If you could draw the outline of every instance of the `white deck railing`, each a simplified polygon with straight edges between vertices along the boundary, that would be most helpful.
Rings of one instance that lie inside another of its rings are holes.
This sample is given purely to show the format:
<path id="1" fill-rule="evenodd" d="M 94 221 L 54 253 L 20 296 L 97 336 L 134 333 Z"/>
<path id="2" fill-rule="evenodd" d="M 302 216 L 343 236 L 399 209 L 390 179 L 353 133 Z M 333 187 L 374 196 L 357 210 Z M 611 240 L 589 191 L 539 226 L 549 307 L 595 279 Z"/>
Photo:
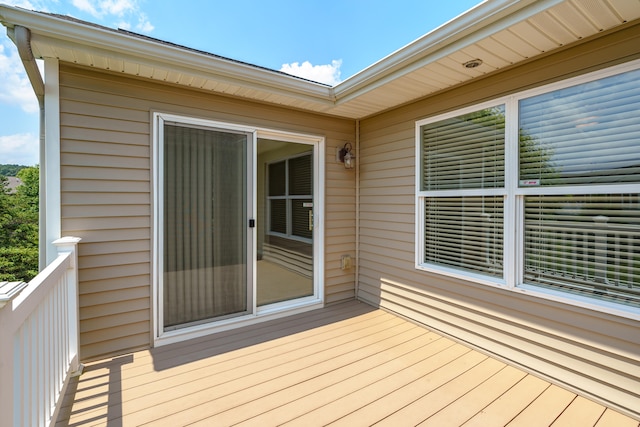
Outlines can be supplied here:
<path id="1" fill-rule="evenodd" d="M 67 237 L 54 242 L 58 249 L 58 257 L 39 274 L 16 296 L 0 309 L 0 415 L 1 423 L 17 426 L 47 426 L 54 423 L 69 379 L 79 369 L 78 354 L 78 325 L 77 244 L 80 238 Z"/>
<path id="2" fill-rule="evenodd" d="M 630 302 L 637 304 L 640 300 L 640 291 L 637 286 L 640 279 L 640 267 L 637 249 L 640 242 L 640 230 L 637 225 L 610 225 L 608 216 L 595 216 L 592 223 L 569 223 L 565 221 L 546 221 L 543 231 L 534 224 L 531 241 L 532 253 L 538 252 L 538 256 L 530 255 L 530 263 L 525 266 L 525 279 L 529 283 L 573 288 L 587 293 L 595 293 L 615 301 Z"/>

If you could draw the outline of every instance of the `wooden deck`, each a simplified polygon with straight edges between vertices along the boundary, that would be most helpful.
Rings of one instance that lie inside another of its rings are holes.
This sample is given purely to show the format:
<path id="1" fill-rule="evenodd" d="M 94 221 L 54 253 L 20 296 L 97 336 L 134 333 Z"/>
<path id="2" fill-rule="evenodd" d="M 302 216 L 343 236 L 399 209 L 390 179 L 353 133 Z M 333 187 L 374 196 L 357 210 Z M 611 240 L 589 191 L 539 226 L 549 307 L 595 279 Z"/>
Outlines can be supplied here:
<path id="1" fill-rule="evenodd" d="M 264 427 L 275 425 L 310 426 L 323 425 L 366 426 L 370 425 L 401 426 L 425 425 L 440 426 L 638 426 L 639 422 L 618 413 L 391 314 L 357 302 L 349 302 L 308 313 L 199 339 L 88 364 L 82 376 L 70 385 L 58 425 L 161 426 L 201 425 L 206 426 L 251 425 Z"/>

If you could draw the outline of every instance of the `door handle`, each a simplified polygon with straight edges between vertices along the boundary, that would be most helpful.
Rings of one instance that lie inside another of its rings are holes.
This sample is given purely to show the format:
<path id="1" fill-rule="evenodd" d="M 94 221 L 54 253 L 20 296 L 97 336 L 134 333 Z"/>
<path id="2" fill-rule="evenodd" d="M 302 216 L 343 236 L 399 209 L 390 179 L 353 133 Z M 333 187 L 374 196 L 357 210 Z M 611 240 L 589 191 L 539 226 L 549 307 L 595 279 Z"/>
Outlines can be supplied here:
<path id="1" fill-rule="evenodd" d="M 312 231 L 313 229 L 313 210 L 310 209 L 308 212 L 309 217 L 308 222 L 308 227 L 309 231 Z"/>

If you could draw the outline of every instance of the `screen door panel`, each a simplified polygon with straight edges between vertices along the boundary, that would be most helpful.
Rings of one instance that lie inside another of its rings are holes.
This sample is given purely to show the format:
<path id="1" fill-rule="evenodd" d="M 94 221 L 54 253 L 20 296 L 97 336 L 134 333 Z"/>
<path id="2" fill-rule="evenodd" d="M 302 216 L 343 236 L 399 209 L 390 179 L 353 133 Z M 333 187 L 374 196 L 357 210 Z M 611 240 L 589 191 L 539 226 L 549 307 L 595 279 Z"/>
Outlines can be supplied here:
<path id="1" fill-rule="evenodd" d="M 175 124 L 165 124 L 164 128 L 163 253 L 163 314 L 165 330 L 219 319 L 248 312 L 251 306 L 248 302 L 247 235 L 247 152 L 249 141 L 247 134 Z"/>

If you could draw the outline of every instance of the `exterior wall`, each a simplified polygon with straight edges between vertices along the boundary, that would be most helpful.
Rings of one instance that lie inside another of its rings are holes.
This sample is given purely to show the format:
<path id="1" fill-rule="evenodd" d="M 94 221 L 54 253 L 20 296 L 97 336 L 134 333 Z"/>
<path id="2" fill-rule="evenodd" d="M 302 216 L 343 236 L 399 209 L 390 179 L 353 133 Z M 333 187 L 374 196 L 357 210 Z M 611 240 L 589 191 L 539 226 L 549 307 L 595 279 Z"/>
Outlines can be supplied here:
<path id="1" fill-rule="evenodd" d="M 354 122 L 223 97 L 74 67 L 67 64 L 60 64 L 62 234 L 82 237 L 79 252 L 81 359 L 88 360 L 152 346 L 152 302 L 151 251 L 153 234 L 151 164 L 151 111 L 160 111 L 279 130 L 326 136 L 325 211 L 325 301 L 329 303 L 354 297 L 354 271 L 340 271 L 340 255 L 355 253 L 355 175 L 335 162 L 335 148 L 355 139 Z"/>
<path id="2" fill-rule="evenodd" d="M 619 31 L 590 40 L 562 51 L 394 110 L 360 121 L 360 178 L 359 221 L 360 247 L 358 298 L 401 314 L 507 360 L 521 365 L 533 372 L 614 406 L 636 417 L 640 417 L 640 322 L 421 271 L 415 270 L 415 121 L 464 106 L 580 74 L 640 57 L 640 22 Z"/>

